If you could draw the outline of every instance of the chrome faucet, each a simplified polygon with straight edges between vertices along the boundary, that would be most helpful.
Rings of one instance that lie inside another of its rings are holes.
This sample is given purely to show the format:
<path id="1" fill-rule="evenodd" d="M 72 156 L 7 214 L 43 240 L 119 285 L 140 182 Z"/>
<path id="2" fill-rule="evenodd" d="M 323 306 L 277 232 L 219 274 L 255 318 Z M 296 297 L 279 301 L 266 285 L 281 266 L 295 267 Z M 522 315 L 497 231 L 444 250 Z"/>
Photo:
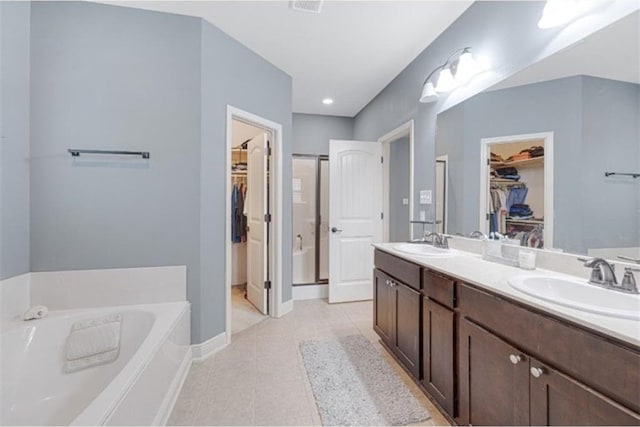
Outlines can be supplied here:
<path id="1" fill-rule="evenodd" d="M 431 239 L 434 247 L 445 249 L 449 249 L 448 236 L 443 235 L 436 232 L 428 232 L 430 233 L 425 233 L 424 238 L 425 242 Z"/>
<path id="2" fill-rule="evenodd" d="M 625 267 L 625 272 L 620 286 L 622 291 L 630 293 L 639 294 L 640 292 L 638 289 L 636 280 L 633 273 L 636 272 L 640 272 L 640 268 L 629 267 Z M 640 264 L 640 259 L 624 256 L 618 256 L 618 258 L 627 261 L 637 264 Z"/>
<path id="3" fill-rule="evenodd" d="M 636 294 L 640 293 L 637 286 L 636 280 L 634 276 L 633 272 L 640 272 L 640 268 L 626 267 L 624 275 L 620 286 L 620 290 L 626 292 Z"/>
<path id="4" fill-rule="evenodd" d="M 618 285 L 613 265 L 602 258 L 594 258 L 590 259 L 582 258 L 578 258 L 579 260 L 584 262 L 584 266 L 592 269 L 589 283 L 599 285 L 611 289 L 616 289 L 620 290 L 621 287 Z"/>
<path id="5" fill-rule="evenodd" d="M 485 233 L 476 230 L 476 231 L 471 232 L 468 236 L 470 238 L 478 238 L 482 240 L 487 240 L 488 238 L 488 237 Z"/>

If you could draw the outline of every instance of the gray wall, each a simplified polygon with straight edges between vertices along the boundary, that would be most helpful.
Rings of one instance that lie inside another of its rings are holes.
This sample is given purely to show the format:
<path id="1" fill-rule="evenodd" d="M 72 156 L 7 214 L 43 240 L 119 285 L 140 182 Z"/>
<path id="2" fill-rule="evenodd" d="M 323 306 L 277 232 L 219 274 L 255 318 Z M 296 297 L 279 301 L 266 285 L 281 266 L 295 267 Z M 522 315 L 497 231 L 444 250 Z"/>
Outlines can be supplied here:
<path id="1" fill-rule="evenodd" d="M 283 302 L 292 298 L 291 279 L 291 230 L 292 218 L 291 199 L 292 195 L 291 158 L 291 78 L 286 74 L 213 26 L 202 21 L 202 132 L 201 179 L 202 186 L 201 203 L 201 273 L 202 281 L 200 301 L 203 307 L 201 318 L 203 338 L 208 338 L 224 331 L 224 267 L 225 242 L 224 234 L 227 211 L 223 202 L 226 196 L 225 171 L 226 108 L 228 104 L 283 125 L 283 225 L 282 246 Z"/>
<path id="2" fill-rule="evenodd" d="M 396 242 L 409 240 L 409 205 L 402 205 L 402 198 L 409 198 L 410 185 L 409 144 L 409 137 L 404 137 L 389 144 L 389 167 L 390 171 L 389 182 L 389 241 Z"/>
<path id="3" fill-rule="evenodd" d="M 374 140 L 413 118 L 414 120 L 414 161 L 415 169 L 414 200 L 418 200 L 419 190 L 435 188 L 434 154 L 436 115 L 512 75 L 523 68 L 564 48 L 634 10 L 634 2 L 616 2 L 600 8 L 598 13 L 590 16 L 590 25 L 570 25 L 548 30 L 541 30 L 536 26 L 544 6 L 543 1 L 481 1 L 473 4 L 366 106 L 355 116 L 354 139 Z M 485 55 L 492 65 L 491 70 L 474 79 L 464 87 L 457 89 L 434 104 L 420 104 L 418 100 L 425 77 L 455 51 L 465 46 L 471 46 L 474 52 Z M 428 207 L 427 219 L 433 219 L 435 204 Z M 418 219 L 418 211 L 426 208 L 415 202 L 414 215 Z"/>
<path id="4" fill-rule="evenodd" d="M 301 114 L 295 113 L 293 116 L 293 154 L 329 155 L 329 139 L 338 139 L 349 140 L 353 139 L 354 125 L 354 119 L 345 117 L 316 115 L 312 114 Z"/>
<path id="5" fill-rule="evenodd" d="M 30 2 L 0 2 L 0 175 L 0 280 L 29 272 L 30 259 L 29 238 L 30 231 L 29 224 L 29 117 L 30 113 L 29 88 L 30 62 L 29 52 L 30 34 Z"/>
<path id="6" fill-rule="evenodd" d="M 225 205 L 225 165 L 226 105 L 232 105 L 282 124 L 284 137 L 283 302 L 291 298 L 290 230 L 291 218 L 291 78 L 202 19 L 89 3 L 51 3 L 34 3 L 32 19 L 32 88 L 31 271 L 172 265 L 187 265 L 187 296 L 192 305 L 192 342 L 201 342 L 225 331 L 225 274 L 224 229 L 227 212 Z M 74 162 L 66 152 L 69 147 L 86 148 L 149 150 L 152 156 L 148 163 L 115 161 L 98 163 Z"/>
<path id="7" fill-rule="evenodd" d="M 603 178 L 604 171 L 640 172 L 640 85 L 583 76 L 582 81 L 582 143 L 582 162 L 577 167 L 581 172 L 580 188 L 585 188 L 582 199 L 582 208 L 584 212 L 582 240 L 582 248 L 631 247 L 640 247 L 640 180 L 627 178 Z"/>
<path id="8" fill-rule="evenodd" d="M 481 138 L 554 131 L 554 246 L 570 252 L 586 253 L 588 248 L 638 246 L 638 201 L 636 183 L 630 180 L 605 179 L 604 170 L 637 170 L 640 166 L 638 153 L 640 142 L 638 130 L 639 100 L 638 85 L 588 77 L 578 76 L 479 94 L 438 116 L 437 155 L 449 154 L 449 233 L 468 233 L 478 228 L 480 142 Z"/>

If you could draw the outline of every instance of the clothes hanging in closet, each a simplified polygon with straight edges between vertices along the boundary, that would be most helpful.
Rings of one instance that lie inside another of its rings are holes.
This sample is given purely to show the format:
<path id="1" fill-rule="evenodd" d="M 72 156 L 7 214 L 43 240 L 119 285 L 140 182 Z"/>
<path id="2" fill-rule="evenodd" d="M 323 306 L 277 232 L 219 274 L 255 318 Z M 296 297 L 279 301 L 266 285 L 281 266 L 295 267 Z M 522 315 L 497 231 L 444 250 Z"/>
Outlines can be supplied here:
<path id="1" fill-rule="evenodd" d="M 247 222 L 245 214 L 246 186 L 243 182 L 240 184 L 234 184 L 232 191 L 232 198 L 231 202 L 232 208 L 231 214 L 232 226 L 232 241 L 235 243 L 240 243 L 246 241 L 246 230 Z"/>

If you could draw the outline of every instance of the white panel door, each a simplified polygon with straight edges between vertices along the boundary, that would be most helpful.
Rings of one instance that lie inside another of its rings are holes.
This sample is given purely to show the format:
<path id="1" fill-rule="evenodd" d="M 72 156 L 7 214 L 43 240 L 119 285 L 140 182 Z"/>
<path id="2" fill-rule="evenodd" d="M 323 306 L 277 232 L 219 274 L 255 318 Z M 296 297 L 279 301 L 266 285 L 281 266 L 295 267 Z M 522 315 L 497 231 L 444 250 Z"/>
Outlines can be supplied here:
<path id="1" fill-rule="evenodd" d="M 329 277 L 329 303 L 373 299 L 373 250 L 372 243 L 381 241 L 383 232 L 382 209 L 382 145 L 376 142 L 331 140 L 330 145 L 329 223 L 330 231 L 329 246 L 330 250 Z"/>
<path id="2" fill-rule="evenodd" d="M 267 277 L 267 225 L 264 220 L 267 212 L 267 154 L 267 133 L 257 136 L 248 142 L 247 163 L 247 193 L 245 202 L 247 206 L 247 298 L 262 314 L 267 314 L 267 302 L 268 296 L 265 284 Z"/>

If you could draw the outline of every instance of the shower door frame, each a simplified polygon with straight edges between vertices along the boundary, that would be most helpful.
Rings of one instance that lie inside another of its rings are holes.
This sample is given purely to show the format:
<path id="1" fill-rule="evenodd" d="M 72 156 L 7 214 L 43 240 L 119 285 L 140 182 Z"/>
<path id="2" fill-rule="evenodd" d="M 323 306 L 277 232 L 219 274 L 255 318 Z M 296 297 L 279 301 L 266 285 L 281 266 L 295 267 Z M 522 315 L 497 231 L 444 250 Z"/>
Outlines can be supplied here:
<path id="1" fill-rule="evenodd" d="M 292 159 L 311 159 L 315 160 L 316 168 L 315 203 L 316 207 L 315 218 L 315 270 L 314 272 L 315 282 L 305 283 L 292 283 L 292 286 L 302 286 L 323 285 L 328 284 L 328 278 L 324 279 L 320 279 L 320 252 L 321 212 L 321 162 L 326 161 L 328 165 L 329 155 L 303 154 L 292 154 Z"/>

